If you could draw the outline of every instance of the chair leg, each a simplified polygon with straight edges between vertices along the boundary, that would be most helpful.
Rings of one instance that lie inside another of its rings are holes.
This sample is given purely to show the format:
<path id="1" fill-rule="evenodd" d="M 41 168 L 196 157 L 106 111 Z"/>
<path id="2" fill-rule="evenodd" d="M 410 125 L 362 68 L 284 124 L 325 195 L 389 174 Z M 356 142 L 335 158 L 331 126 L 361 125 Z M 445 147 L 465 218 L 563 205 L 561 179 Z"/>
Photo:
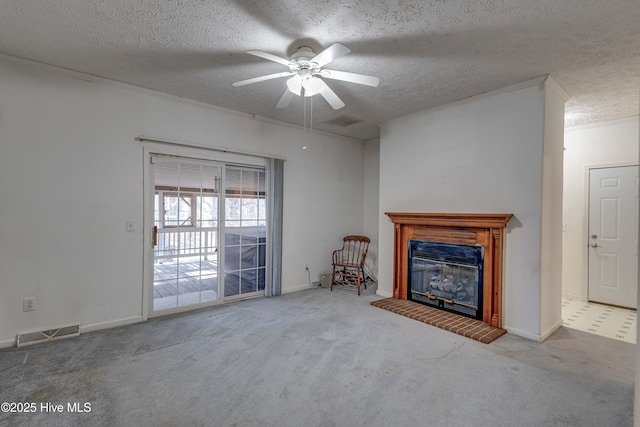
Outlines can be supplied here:
<path id="1" fill-rule="evenodd" d="M 358 296 L 360 296 L 360 290 L 361 280 L 360 273 L 361 272 L 357 271 L 357 284 Z"/>
<path id="2" fill-rule="evenodd" d="M 332 271 L 331 281 L 330 290 L 331 292 L 332 290 L 334 285 L 335 275 L 335 270 L 336 268 L 334 264 Z"/>

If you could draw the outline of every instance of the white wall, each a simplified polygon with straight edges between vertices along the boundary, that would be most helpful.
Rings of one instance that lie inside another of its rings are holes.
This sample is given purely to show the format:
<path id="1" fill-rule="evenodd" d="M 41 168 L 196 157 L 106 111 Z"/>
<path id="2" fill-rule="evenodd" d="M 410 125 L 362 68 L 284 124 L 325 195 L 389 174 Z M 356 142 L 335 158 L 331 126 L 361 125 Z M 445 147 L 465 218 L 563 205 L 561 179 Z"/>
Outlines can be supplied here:
<path id="1" fill-rule="evenodd" d="M 365 264 L 367 273 L 377 280 L 378 274 L 378 243 L 379 221 L 379 184 L 380 162 L 380 139 L 366 141 L 364 149 L 364 205 L 363 222 L 364 234 L 370 238 L 371 242 Z"/>
<path id="2" fill-rule="evenodd" d="M 639 132 L 638 117 L 632 119 L 567 129 L 565 133 L 564 172 L 564 197 L 563 220 L 566 230 L 563 234 L 563 281 L 562 291 L 564 295 L 587 301 L 588 293 L 588 168 L 596 166 L 614 166 L 639 164 Z"/>
<path id="3" fill-rule="evenodd" d="M 0 346 L 12 345 L 17 333 L 79 323 L 83 331 L 142 319 L 143 233 L 143 147 L 133 139 L 140 135 L 155 136 L 190 143 L 285 157 L 283 272 L 283 292 L 309 286 L 303 263 L 309 263 L 314 275 L 330 268 L 330 253 L 345 234 L 362 231 L 363 195 L 363 142 L 316 133 L 309 135 L 299 128 L 254 120 L 246 115 L 137 88 L 0 56 L 0 329 Z M 29 296 L 36 296 L 37 311 L 22 313 L 22 299 Z M 136 231 L 130 234 L 125 231 L 126 220 L 135 221 Z M 309 148 L 302 151 L 303 141 Z"/>
<path id="4" fill-rule="evenodd" d="M 542 225 L 541 256 L 541 338 L 545 339 L 558 328 L 562 325 L 562 225 L 563 203 L 563 176 L 564 106 L 569 97 L 565 91 L 557 84 L 553 78 L 548 78 L 545 85 L 543 170 L 542 189 Z"/>
<path id="5" fill-rule="evenodd" d="M 532 82 L 386 123 L 381 126 L 380 161 L 379 295 L 392 296 L 393 227 L 383 212 L 390 211 L 443 212 L 475 212 L 514 213 L 506 231 L 504 285 L 504 327 L 512 333 L 535 339 L 543 339 L 541 315 L 542 195 L 545 110 L 545 88 L 540 79 Z"/>

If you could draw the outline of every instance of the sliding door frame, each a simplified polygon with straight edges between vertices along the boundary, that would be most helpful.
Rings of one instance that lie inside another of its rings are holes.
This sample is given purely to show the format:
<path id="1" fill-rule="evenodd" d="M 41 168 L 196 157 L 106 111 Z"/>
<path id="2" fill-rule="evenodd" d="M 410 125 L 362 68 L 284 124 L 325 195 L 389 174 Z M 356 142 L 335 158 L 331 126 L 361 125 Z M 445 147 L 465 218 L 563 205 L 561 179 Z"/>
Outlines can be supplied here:
<path id="1" fill-rule="evenodd" d="M 226 153 L 215 150 L 209 150 L 202 148 L 192 148 L 169 143 L 149 142 L 143 142 L 143 151 L 143 253 L 142 318 L 146 320 L 151 317 L 176 313 L 220 304 L 234 300 L 259 297 L 268 294 L 265 292 L 234 296 L 225 298 L 223 289 L 218 299 L 203 303 L 169 309 L 158 312 L 153 312 L 154 260 L 153 235 L 154 215 L 154 196 L 155 192 L 153 170 L 151 162 L 152 156 L 159 156 L 174 157 L 178 159 L 210 162 L 222 166 L 222 183 L 220 191 L 218 218 L 218 235 L 224 236 L 225 219 L 224 194 L 226 166 L 234 166 L 264 169 L 266 173 L 266 159 L 254 156 L 232 153 Z M 219 262 L 223 267 L 224 257 L 224 240 L 222 236 L 219 243 Z M 267 266 L 267 272 L 271 268 Z"/>

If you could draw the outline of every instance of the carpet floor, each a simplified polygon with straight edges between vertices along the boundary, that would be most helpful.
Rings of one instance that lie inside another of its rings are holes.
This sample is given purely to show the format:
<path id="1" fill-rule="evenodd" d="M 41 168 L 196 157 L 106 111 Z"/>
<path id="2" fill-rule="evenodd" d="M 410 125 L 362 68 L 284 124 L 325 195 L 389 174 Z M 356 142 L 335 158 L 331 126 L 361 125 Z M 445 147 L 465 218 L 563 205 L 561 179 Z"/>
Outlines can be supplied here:
<path id="1" fill-rule="evenodd" d="M 370 305 L 379 298 L 370 287 L 361 297 L 348 289 L 310 289 L 277 297 L 246 300 L 180 315 L 158 318 L 142 323 L 84 334 L 73 338 L 0 352 L 0 367 L 0 402 L 36 403 L 34 413 L 0 413 L 0 426 L 143 426 L 520 426 L 632 426 L 636 346 L 631 344 L 562 327 L 542 344 L 507 334 L 487 345 Z M 46 412 L 47 404 L 63 405 L 63 412 Z M 69 412 L 74 408 L 89 406 L 90 412 Z"/>

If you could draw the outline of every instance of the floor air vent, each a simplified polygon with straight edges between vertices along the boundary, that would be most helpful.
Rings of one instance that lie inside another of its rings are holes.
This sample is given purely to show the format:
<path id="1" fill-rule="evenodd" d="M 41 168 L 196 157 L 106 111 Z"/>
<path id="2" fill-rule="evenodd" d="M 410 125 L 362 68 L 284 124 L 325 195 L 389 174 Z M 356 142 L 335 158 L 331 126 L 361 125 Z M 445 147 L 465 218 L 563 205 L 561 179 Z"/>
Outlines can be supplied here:
<path id="1" fill-rule="evenodd" d="M 35 344 L 45 342 L 77 336 L 79 335 L 79 325 L 74 325 L 60 328 L 28 333 L 18 334 L 17 347 Z"/>

